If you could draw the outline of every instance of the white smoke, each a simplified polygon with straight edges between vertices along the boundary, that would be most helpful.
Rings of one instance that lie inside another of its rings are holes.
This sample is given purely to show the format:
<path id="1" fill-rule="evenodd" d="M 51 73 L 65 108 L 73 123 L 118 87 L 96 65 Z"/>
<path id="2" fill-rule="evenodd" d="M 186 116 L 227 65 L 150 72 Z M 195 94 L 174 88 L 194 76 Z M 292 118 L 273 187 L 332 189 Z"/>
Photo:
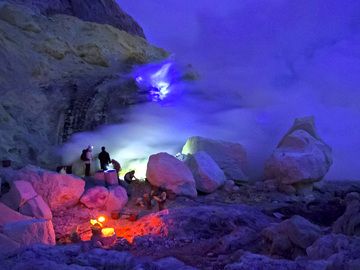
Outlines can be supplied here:
<path id="1" fill-rule="evenodd" d="M 360 179 L 360 160 L 356 157 L 360 151 L 360 99 L 360 1 L 322 0 L 291 1 L 279 0 L 268 1 L 262 0 L 225 1 L 205 0 L 189 1 L 163 0 L 118 0 L 119 4 L 132 15 L 143 27 L 150 41 L 175 53 L 178 61 L 193 64 L 202 78 L 194 85 L 189 87 L 182 97 L 167 106 L 156 103 L 136 106 L 131 110 L 127 124 L 105 127 L 93 133 L 79 134 L 65 147 L 67 160 L 74 156 L 74 148 L 80 150 L 89 143 L 99 146 L 106 145 L 112 155 L 130 167 L 144 167 L 148 155 L 161 151 L 167 151 L 174 154 L 179 151 L 188 136 L 197 135 L 241 142 L 249 151 L 249 165 L 248 172 L 252 178 L 261 178 L 264 161 L 296 117 L 314 114 L 321 137 L 333 148 L 334 163 L 327 179 Z"/>

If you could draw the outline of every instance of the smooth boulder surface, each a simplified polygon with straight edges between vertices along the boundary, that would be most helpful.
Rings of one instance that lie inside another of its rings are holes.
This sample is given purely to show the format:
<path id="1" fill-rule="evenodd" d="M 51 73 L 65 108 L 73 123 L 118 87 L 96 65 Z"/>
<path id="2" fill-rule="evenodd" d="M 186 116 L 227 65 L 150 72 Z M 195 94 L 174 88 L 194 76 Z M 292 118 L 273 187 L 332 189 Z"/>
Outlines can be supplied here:
<path id="1" fill-rule="evenodd" d="M 301 185 L 305 185 L 311 183 L 321 180 L 326 174 L 332 164 L 331 148 L 317 136 L 313 117 L 302 118 L 296 119 L 293 125 L 281 141 L 271 156 L 267 161 L 265 165 L 265 175 L 266 179 L 275 179 L 283 184 L 290 185 L 297 185 L 297 188 L 301 189 Z"/>
<path id="2" fill-rule="evenodd" d="M 28 166 L 18 171 L 18 177 L 22 179 L 31 183 L 34 189 L 44 200 L 48 205 L 52 211 L 57 211 L 69 207 L 73 206 L 78 203 L 80 198 L 84 191 L 85 183 L 81 178 L 76 177 L 72 175 L 65 174 L 61 174 L 45 170 L 32 166 Z"/>
<path id="3" fill-rule="evenodd" d="M 37 196 L 29 200 L 23 205 L 20 207 L 19 211 L 20 213 L 25 215 L 30 216 L 37 218 L 41 218 L 49 220 L 53 219 L 52 218 L 52 213 L 49 207 L 46 203 L 41 196 L 37 195 Z"/>
<path id="4" fill-rule="evenodd" d="M 113 211 L 119 211 L 127 204 L 128 200 L 127 192 L 126 191 L 123 187 L 119 186 L 113 186 L 109 187 L 109 194 L 105 206 L 106 211 L 110 213 Z"/>
<path id="5" fill-rule="evenodd" d="M 196 186 L 194 178 L 190 170 L 184 163 L 173 156 L 167 153 L 159 153 L 150 156 L 148 161 L 147 168 L 146 176 L 148 180 L 151 184 L 155 186 L 164 188 L 172 191 L 178 195 L 182 195 L 192 197 L 196 197 L 197 195 Z"/>
<path id="6" fill-rule="evenodd" d="M 238 143 L 224 141 L 211 139 L 198 136 L 189 137 L 182 149 L 182 154 L 186 155 L 190 154 L 194 154 L 200 151 L 206 152 L 218 165 L 224 172 L 227 179 L 232 180 L 248 180 L 247 176 L 245 175 L 243 171 L 246 165 L 247 157 L 246 151 L 242 145 Z"/>
<path id="7" fill-rule="evenodd" d="M 196 187 L 199 191 L 207 193 L 211 193 L 224 184 L 225 180 L 225 176 L 223 172 L 212 158 L 204 151 L 201 151 L 194 154 L 187 158 L 186 163 L 190 169 L 194 177 L 196 183 Z"/>
<path id="8" fill-rule="evenodd" d="M 32 184 L 26 181 L 20 180 L 18 181 L 12 181 L 10 185 L 10 191 L 4 195 L 1 199 L 1 201 L 13 209 L 16 210 L 23 206 L 25 203 L 34 198 L 38 195 L 37 194 L 32 186 Z"/>
<path id="9" fill-rule="evenodd" d="M 109 195 L 109 190 L 106 188 L 101 186 L 97 186 L 86 190 L 86 191 L 81 198 L 80 201 L 82 203 L 88 208 L 102 208 L 106 203 L 108 199 Z"/>

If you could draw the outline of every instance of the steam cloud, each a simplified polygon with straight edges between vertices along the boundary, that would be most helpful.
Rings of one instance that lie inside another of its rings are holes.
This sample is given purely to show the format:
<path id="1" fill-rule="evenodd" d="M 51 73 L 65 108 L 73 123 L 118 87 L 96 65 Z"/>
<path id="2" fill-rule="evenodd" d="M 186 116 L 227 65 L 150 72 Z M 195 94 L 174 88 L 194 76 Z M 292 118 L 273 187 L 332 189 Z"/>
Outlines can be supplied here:
<path id="1" fill-rule="evenodd" d="M 143 168 L 148 155 L 161 151 L 167 151 L 174 154 L 179 152 L 188 136 L 198 135 L 240 142 L 246 147 L 249 154 L 248 174 L 254 179 L 261 178 L 263 171 L 263 163 L 297 116 L 314 115 L 320 135 L 333 149 L 334 163 L 326 179 L 359 179 L 360 153 L 360 2 L 355 0 L 307 0 L 303 1 L 267 0 L 229 0 L 225 1 L 211 0 L 151 0 L 118 0 L 119 4 L 143 26 L 149 41 L 174 53 L 178 62 L 192 64 L 202 78 L 194 85 L 189 85 L 182 97 L 166 106 L 158 103 L 149 103 L 132 109 L 127 124 L 105 127 L 93 133 L 78 134 L 64 147 L 65 159 L 72 160 L 89 143 L 99 147 L 106 145 L 114 157 L 129 167 Z"/>

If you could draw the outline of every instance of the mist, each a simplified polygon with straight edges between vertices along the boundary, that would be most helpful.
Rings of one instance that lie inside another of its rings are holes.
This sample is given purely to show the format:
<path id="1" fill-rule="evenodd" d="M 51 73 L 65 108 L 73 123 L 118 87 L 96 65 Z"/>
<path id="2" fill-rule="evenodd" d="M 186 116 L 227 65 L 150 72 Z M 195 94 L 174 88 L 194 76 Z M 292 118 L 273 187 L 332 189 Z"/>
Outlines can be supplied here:
<path id="1" fill-rule="evenodd" d="M 264 162 L 296 117 L 314 115 L 319 133 L 323 140 L 333 148 L 334 163 L 326 178 L 339 180 L 346 179 L 360 179 L 360 160 L 356 158 L 360 150 L 360 44 L 360 5 L 359 1 L 322 0 L 308 1 L 258 0 L 241 1 L 189 0 L 138 0 L 118 0 L 119 5 L 136 19 L 144 29 L 146 37 L 150 42 L 171 52 L 175 61 L 181 65 L 192 64 L 200 76 L 198 81 L 185 84 L 179 82 L 172 85 L 172 90 L 181 88 L 181 94 L 160 102 L 152 102 L 132 107 L 125 124 L 102 127 L 93 132 L 77 134 L 63 147 L 64 162 L 70 162 L 79 157 L 81 150 L 89 144 L 95 145 L 95 154 L 104 144 L 115 159 L 119 160 L 125 169 L 135 169 L 144 176 L 147 158 L 151 154 L 164 151 L 174 154 L 178 153 L 189 136 L 197 135 L 239 142 L 247 148 L 249 165 L 246 172 L 253 179 L 262 179 Z"/>

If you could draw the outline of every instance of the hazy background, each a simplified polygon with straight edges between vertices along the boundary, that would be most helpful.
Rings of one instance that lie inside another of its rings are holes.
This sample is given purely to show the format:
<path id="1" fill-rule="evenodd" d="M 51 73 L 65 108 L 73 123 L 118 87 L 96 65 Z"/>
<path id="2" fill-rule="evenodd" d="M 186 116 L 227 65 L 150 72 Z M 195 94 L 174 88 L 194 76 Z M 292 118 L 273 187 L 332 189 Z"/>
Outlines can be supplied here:
<path id="1" fill-rule="evenodd" d="M 249 165 L 248 172 L 252 178 L 261 178 L 264 161 L 290 126 L 295 117 L 314 115 L 320 135 L 333 149 L 334 163 L 326 179 L 360 179 L 360 141 L 360 1 L 322 0 L 266 0 L 118 0 L 119 5 L 135 18 L 143 28 L 149 41 L 174 53 L 176 60 L 183 64 L 191 63 L 200 75 L 200 81 L 185 88 L 183 96 L 168 105 L 153 103 L 133 108 L 127 124 L 103 128 L 93 133 L 76 135 L 67 147 L 67 157 L 71 158 L 70 149 L 82 148 L 84 144 L 91 143 L 99 147 L 103 144 L 107 145 L 115 157 L 130 168 L 145 168 L 147 155 L 161 151 L 178 152 L 188 136 L 197 135 L 236 141 L 244 144 L 249 153 Z M 136 162 L 129 163 L 129 159 L 140 159 Z"/>

